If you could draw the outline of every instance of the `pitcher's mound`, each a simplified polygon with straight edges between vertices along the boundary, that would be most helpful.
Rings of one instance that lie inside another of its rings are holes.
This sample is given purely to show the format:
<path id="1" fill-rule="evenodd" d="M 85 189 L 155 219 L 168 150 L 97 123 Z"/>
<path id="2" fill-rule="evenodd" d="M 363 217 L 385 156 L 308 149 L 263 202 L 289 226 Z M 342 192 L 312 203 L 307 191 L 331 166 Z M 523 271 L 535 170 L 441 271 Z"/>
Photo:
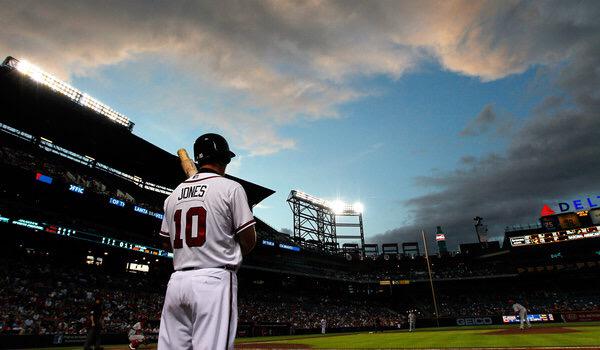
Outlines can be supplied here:
<path id="1" fill-rule="evenodd" d="M 516 328 L 502 329 L 484 333 L 486 335 L 503 335 L 526 334 L 546 334 L 569 333 L 574 333 L 579 331 L 571 328 L 559 327 L 539 327 L 525 328 L 524 330 L 520 330 L 517 326 Z"/>

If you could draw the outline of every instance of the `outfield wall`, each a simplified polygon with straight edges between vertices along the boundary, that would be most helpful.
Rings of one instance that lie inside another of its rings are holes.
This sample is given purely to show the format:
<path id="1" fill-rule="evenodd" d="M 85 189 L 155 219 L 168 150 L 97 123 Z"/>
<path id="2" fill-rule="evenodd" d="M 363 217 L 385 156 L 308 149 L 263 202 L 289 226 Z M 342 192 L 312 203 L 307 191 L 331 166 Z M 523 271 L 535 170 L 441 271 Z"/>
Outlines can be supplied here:
<path id="1" fill-rule="evenodd" d="M 11 349 L 34 348 L 48 347 L 65 346 L 83 346 L 86 339 L 86 335 L 62 335 L 58 334 L 46 335 L 8 335 L 2 334 L 0 337 L 0 349 Z M 128 338 L 126 334 L 104 333 L 101 337 L 102 340 L 101 345 L 109 345 L 124 344 L 128 343 Z M 158 334 L 153 334 L 145 333 L 148 343 L 156 343 Z"/>

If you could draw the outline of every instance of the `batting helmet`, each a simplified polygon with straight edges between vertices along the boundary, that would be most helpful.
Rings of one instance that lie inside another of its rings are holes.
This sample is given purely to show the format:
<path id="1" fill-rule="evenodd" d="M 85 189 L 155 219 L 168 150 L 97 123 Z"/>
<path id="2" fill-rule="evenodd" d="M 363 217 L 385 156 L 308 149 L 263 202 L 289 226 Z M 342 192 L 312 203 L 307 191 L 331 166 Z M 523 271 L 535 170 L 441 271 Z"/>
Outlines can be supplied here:
<path id="1" fill-rule="evenodd" d="M 231 152 L 228 144 L 224 137 L 220 135 L 212 133 L 207 133 L 197 138 L 194 144 L 194 157 L 197 163 L 201 165 L 211 162 L 218 162 L 226 164 L 230 162 L 231 158 L 235 157 L 235 153 Z"/>

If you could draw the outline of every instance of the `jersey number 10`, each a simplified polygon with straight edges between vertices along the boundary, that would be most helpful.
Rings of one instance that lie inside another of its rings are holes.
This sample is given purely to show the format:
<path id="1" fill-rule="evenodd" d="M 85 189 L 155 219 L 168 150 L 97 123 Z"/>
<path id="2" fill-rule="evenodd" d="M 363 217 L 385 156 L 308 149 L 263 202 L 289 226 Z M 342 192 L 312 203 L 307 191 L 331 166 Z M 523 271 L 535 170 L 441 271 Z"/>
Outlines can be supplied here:
<path id="1" fill-rule="evenodd" d="M 186 222 L 185 229 L 185 242 L 188 247 L 200 247 L 206 242 L 206 209 L 202 207 L 192 207 L 187 210 L 185 221 Z M 183 239 L 181 238 L 182 214 L 182 209 L 177 209 L 174 214 L 175 230 L 175 237 L 173 243 L 173 248 L 178 249 L 183 248 Z M 197 217 L 197 236 L 192 238 L 192 228 L 194 215 Z"/>

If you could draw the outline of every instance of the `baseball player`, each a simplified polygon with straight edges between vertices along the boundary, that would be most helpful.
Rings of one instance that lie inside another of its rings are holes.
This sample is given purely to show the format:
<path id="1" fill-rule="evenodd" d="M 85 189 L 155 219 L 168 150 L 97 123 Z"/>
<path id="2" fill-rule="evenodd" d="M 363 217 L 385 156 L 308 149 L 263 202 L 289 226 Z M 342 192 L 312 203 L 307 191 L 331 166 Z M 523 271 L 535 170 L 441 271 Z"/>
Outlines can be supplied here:
<path id="1" fill-rule="evenodd" d="M 531 325 L 529 320 L 528 317 L 527 309 L 522 305 L 512 300 L 509 300 L 509 304 L 511 304 L 514 312 L 515 312 L 516 316 L 518 316 L 520 321 L 520 329 L 523 330 L 524 328 L 524 324 L 526 321 L 527 327 L 527 328 L 531 328 Z"/>
<path id="2" fill-rule="evenodd" d="M 224 177 L 227 165 L 235 155 L 224 138 L 216 134 L 206 134 L 199 137 L 194 144 L 194 158 L 200 167 L 199 172 L 180 184 L 165 201 L 161 235 L 169 237 L 173 250 L 174 271 L 168 284 L 161 319 L 158 343 L 158 350 L 184 349 L 205 350 L 233 349 L 237 325 L 237 271 L 243 256 L 252 250 L 256 242 L 255 222 L 247 201 L 246 193 L 240 184 Z"/>
<path id="3" fill-rule="evenodd" d="M 326 333 L 326 330 L 327 322 L 323 317 L 320 322 L 321 328 L 321 333 L 324 334 Z"/>
<path id="4" fill-rule="evenodd" d="M 409 332 L 411 332 L 415 330 L 416 318 L 416 314 L 411 310 L 408 315 L 409 327 Z"/>
<path id="5" fill-rule="evenodd" d="M 128 338 L 130 342 L 129 347 L 132 350 L 136 349 L 145 341 L 145 337 L 143 333 L 143 328 L 142 321 L 140 321 L 135 323 L 129 331 L 128 334 Z"/>

